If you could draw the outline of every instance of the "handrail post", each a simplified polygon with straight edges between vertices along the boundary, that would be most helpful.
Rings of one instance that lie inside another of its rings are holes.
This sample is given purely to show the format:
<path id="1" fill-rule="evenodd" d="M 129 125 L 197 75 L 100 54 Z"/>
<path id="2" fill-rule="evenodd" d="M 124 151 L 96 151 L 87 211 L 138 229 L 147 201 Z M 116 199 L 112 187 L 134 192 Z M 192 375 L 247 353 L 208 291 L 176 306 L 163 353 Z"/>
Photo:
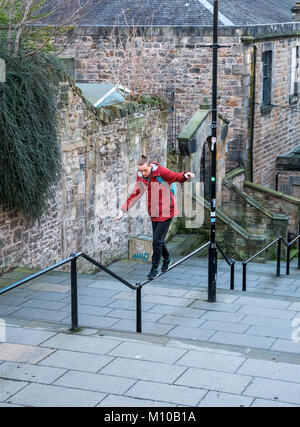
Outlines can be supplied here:
<path id="1" fill-rule="evenodd" d="M 281 238 L 280 235 L 278 239 L 277 252 L 277 267 L 276 276 L 280 277 L 280 267 L 281 251 Z"/>
<path id="2" fill-rule="evenodd" d="M 77 259 L 75 256 L 75 258 L 71 260 L 71 313 L 72 325 L 71 330 L 76 331 L 78 330 L 78 308 L 77 287 Z"/>
<path id="3" fill-rule="evenodd" d="M 142 287 L 138 287 L 136 291 L 136 331 L 137 333 L 141 333 L 142 331 L 142 310 L 141 291 Z"/>
<path id="4" fill-rule="evenodd" d="M 235 261 L 233 260 L 231 260 L 231 264 L 230 265 L 231 269 L 230 280 L 230 289 L 233 290 L 234 290 L 234 277 Z"/>
<path id="5" fill-rule="evenodd" d="M 286 275 L 289 275 L 290 271 L 290 244 L 288 241 L 287 252 L 286 268 Z"/>
<path id="6" fill-rule="evenodd" d="M 243 267 L 243 276 L 242 287 L 242 291 L 246 291 L 246 273 L 247 263 L 244 262 L 242 263 Z"/>

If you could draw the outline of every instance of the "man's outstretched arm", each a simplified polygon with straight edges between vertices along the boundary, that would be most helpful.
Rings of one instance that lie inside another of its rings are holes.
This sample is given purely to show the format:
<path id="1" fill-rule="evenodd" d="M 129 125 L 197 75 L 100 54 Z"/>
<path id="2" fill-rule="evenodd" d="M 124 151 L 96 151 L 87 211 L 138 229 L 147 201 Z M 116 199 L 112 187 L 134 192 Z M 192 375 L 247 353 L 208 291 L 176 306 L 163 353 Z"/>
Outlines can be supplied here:
<path id="1" fill-rule="evenodd" d="M 116 221 L 122 218 L 124 212 L 126 212 L 137 203 L 137 201 L 141 198 L 144 193 L 144 187 L 142 183 L 138 181 L 137 181 L 134 188 L 132 192 L 125 203 L 122 206 L 118 216 L 113 220 Z"/>
<path id="2" fill-rule="evenodd" d="M 194 174 L 190 172 L 185 172 L 187 171 L 180 173 L 174 172 L 166 168 L 162 167 L 161 168 L 161 175 L 164 181 L 168 182 L 170 184 L 174 182 L 184 182 L 194 177 Z"/>

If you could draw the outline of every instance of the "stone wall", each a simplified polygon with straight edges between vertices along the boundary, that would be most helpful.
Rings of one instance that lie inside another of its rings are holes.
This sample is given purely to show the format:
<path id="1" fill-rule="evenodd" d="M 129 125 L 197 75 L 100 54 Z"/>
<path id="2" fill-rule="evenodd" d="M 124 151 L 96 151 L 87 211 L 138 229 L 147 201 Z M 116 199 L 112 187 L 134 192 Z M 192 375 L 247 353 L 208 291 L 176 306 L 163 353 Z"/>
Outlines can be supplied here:
<path id="1" fill-rule="evenodd" d="M 257 77 L 256 84 L 256 109 L 254 135 L 255 141 L 253 153 L 254 160 L 253 171 L 253 181 L 259 184 L 275 189 L 276 175 L 276 157 L 291 151 L 295 146 L 299 144 L 300 136 L 299 101 L 290 105 L 291 58 L 292 54 L 292 48 L 300 45 L 299 34 L 298 37 L 280 38 L 276 40 L 268 40 L 256 41 L 257 53 L 257 58 L 256 73 Z M 263 81 L 261 76 L 263 67 L 262 62 L 262 53 L 269 50 L 273 51 L 272 70 L 272 89 L 271 102 L 274 106 L 264 112 L 262 108 Z"/>
<path id="2" fill-rule="evenodd" d="M 288 230 L 291 235 L 296 236 L 299 232 L 300 206 L 300 198 L 293 197 L 277 191 L 267 188 L 263 186 L 245 181 L 244 186 L 246 193 L 254 197 L 257 201 L 261 203 L 271 212 L 275 214 L 283 214 L 288 216 Z"/>
<path id="3" fill-rule="evenodd" d="M 299 171 L 292 171 L 282 170 L 279 172 L 278 179 L 278 190 L 283 193 L 297 198 L 300 199 L 300 170 Z M 300 165 L 299 164 L 299 169 L 300 169 Z"/>
<path id="4" fill-rule="evenodd" d="M 158 53 L 164 52 L 168 57 L 168 67 L 166 72 L 157 83 L 156 91 L 175 91 L 175 104 L 179 117 L 179 133 L 198 109 L 201 104 L 211 103 L 212 52 L 210 48 L 202 46 L 211 44 L 212 38 L 212 30 L 208 27 L 156 27 L 151 29 L 152 37 L 151 49 L 157 49 Z M 218 104 L 219 112 L 230 121 L 229 131 L 227 140 L 235 154 L 228 164 L 228 168 L 240 160 L 239 150 L 246 146 L 244 139 L 247 132 L 247 117 L 240 112 L 245 106 L 244 98 L 248 96 L 249 90 L 249 83 L 245 76 L 244 64 L 245 60 L 245 50 L 249 48 L 240 43 L 240 33 L 233 28 L 221 28 L 220 43 L 231 47 L 222 49 L 219 53 L 219 91 Z M 111 34 L 111 28 L 101 27 L 81 27 L 76 30 L 69 48 L 64 53 L 64 57 L 73 58 L 75 65 L 75 77 L 78 82 L 103 82 L 110 81 L 110 69 L 107 63 L 107 55 L 112 54 L 109 49 L 107 34 Z M 124 65 L 130 68 L 130 63 Z"/>
<path id="5" fill-rule="evenodd" d="M 55 191 L 46 215 L 34 223 L 17 212 L 6 212 L 0 209 L 0 271 L 15 266 L 45 267 L 68 256 L 73 252 L 85 252 L 104 264 L 128 254 L 128 240 L 133 231 L 137 234 L 151 234 L 151 224 L 145 209 L 145 203 L 141 202 L 141 209 L 135 211 L 136 215 L 126 215 L 118 222 L 112 222 L 135 182 L 137 166 L 136 162 L 142 151 L 150 154 L 153 160 L 159 161 L 166 165 L 167 129 L 167 116 L 162 103 L 159 109 L 156 103 L 150 100 L 142 104 L 131 102 L 96 110 L 83 100 L 80 91 L 73 87 L 67 82 L 63 82 L 60 87 L 58 120 L 59 124 L 59 134 L 62 151 L 62 179 Z"/>
<path id="6" fill-rule="evenodd" d="M 276 155 L 286 152 L 300 140 L 300 124 L 295 109 L 290 109 L 289 101 L 291 72 L 291 48 L 299 43 L 299 23 L 280 24 L 243 27 L 219 27 L 219 43 L 225 47 L 219 50 L 218 89 L 218 111 L 230 121 L 226 152 L 226 171 L 239 166 L 245 167 L 249 179 L 251 164 L 250 158 L 253 153 L 254 182 L 274 188 Z M 209 47 L 203 47 L 212 43 L 212 27 L 151 27 L 152 41 L 148 47 L 169 55 L 168 71 L 157 83 L 157 89 L 175 91 L 175 103 L 179 117 L 179 133 L 202 103 L 211 102 L 212 52 Z M 65 57 L 73 58 L 75 65 L 75 76 L 78 81 L 87 82 L 104 82 L 110 80 L 110 71 L 107 65 L 107 55 L 114 55 L 113 50 L 109 50 L 108 36 L 111 32 L 112 27 L 77 27 L 69 48 L 64 53 Z M 272 103 L 284 108 L 275 107 L 265 114 L 261 114 L 260 108 L 262 101 L 262 52 L 268 49 L 273 50 Z M 253 137 L 253 150 L 251 148 L 251 115 L 254 73 L 256 78 L 255 98 L 255 119 Z M 257 50 L 256 70 L 254 72 L 254 45 Z M 127 68 L 131 65 L 125 64 Z"/>

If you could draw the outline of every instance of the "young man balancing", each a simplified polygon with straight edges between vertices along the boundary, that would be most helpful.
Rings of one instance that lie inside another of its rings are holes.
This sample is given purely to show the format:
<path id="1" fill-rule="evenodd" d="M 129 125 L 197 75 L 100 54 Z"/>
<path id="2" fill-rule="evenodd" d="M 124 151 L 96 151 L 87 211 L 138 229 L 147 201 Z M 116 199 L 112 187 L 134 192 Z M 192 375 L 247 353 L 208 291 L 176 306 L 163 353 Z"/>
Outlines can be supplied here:
<path id="1" fill-rule="evenodd" d="M 153 246 L 152 267 L 150 272 L 147 277 L 152 280 L 159 274 L 158 270 L 161 258 L 163 256 L 162 272 L 167 271 L 171 264 L 170 256 L 164 240 L 168 231 L 172 218 L 178 214 L 178 210 L 174 198 L 174 192 L 170 185 L 175 182 L 184 182 L 195 175 L 190 172 L 177 173 L 162 167 L 159 163 L 151 162 L 146 155 L 142 155 L 138 162 L 138 172 L 135 187 L 125 203 L 122 205 L 120 213 L 113 221 L 117 221 L 122 217 L 124 212 L 128 211 L 141 197 L 145 192 L 147 196 L 148 212 L 152 222 L 153 236 Z"/>

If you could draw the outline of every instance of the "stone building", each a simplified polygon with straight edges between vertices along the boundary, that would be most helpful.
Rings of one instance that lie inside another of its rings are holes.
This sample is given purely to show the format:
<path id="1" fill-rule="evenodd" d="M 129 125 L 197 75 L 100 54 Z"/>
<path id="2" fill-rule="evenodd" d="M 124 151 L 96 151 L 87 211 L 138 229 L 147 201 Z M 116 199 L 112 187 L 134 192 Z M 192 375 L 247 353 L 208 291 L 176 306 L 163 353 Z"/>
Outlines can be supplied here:
<path id="1" fill-rule="evenodd" d="M 67 80 L 60 83 L 58 102 L 58 130 L 62 152 L 62 179 L 53 193 L 53 199 L 49 201 L 49 210 L 38 220 L 33 221 L 19 212 L 0 209 L 0 272 L 16 266 L 45 267 L 67 257 L 73 252 L 84 252 L 104 264 L 128 255 L 128 237 L 134 233 L 141 234 L 150 234 L 150 224 L 142 210 L 145 204 L 140 205 L 141 210 L 117 224 L 112 219 L 118 214 L 120 203 L 131 189 L 135 179 L 136 160 L 142 151 L 151 150 L 155 160 L 166 164 L 167 140 L 167 114 L 164 107 L 151 100 L 145 103 L 126 102 L 117 106 L 94 108 L 83 98 L 80 90 Z M 81 262 L 81 270 L 89 271 L 92 265 Z"/>
<path id="2" fill-rule="evenodd" d="M 299 230 L 299 199 L 293 196 L 299 195 L 299 174 L 300 164 L 297 156 L 291 169 L 286 162 L 284 172 L 279 159 L 296 150 L 300 143 L 299 97 L 300 63 L 300 38 L 299 3 L 294 0 L 275 1 L 254 0 L 250 2 L 237 0 L 221 0 L 219 4 L 219 43 L 224 47 L 219 50 L 218 111 L 227 124 L 226 140 L 219 137 L 218 147 L 219 151 L 217 181 L 219 214 L 233 213 L 226 223 L 220 219 L 219 230 L 229 228 L 234 237 L 221 239 L 228 242 L 232 239 L 232 248 L 240 237 L 243 245 L 253 248 L 258 247 L 270 240 L 279 229 L 286 238 L 288 231 L 296 235 Z M 212 1 L 201 0 L 167 1 L 163 2 L 151 1 L 138 2 L 125 0 L 112 2 L 104 0 L 95 12 L 83 20 L 74 32 L 71 44 L 64 54 L 73 66 L 73 72 L 77 82 L 106 82 L 111 80 L 108 56 L 116 54 L 110 45 L 112 29 L 119 25 L 119 36 L 126 38 L 126 26 L 131 22 L 143 24 L 140 29 L 143 34 L 151 34 L 151 49 L 157 50 L 157 55 L 165 54 L 169 59 L 168 70 L 157 83 L 156 89 L 162 93 L 173 93 L 176 126 L 172 134 L 180 135 L 191 122 L 201 106 L 209 104 L 211 97 L 212 51 L 208 46 L 212 41 Z M 209 162 L 203 163 L 203 156 L 207 148 L 203 141 L 207 135 L 209 127 L 209 116 L 205 124 L 199 123 L 200 135 L 197 155 L 176 149 L 172 151 L 175 142 L 169 139 L 168 164 L 181 170 L 192 165 L 196 173 L 205 168 L 204 175 L 209 176 Z M 254 198 L 261 204 L 267 199 L 267 191 L 277 189 L 293 199 L 293 220 L 286 214 L 289 210 L 280 195 L 273 194 L 276 200 L 259 210 Z M 223 181 L 225 174 L 238 168 L 239 174 L 239 185 L 245 195 L 248 191 L 253 199 L 252 206 L 247 197 L 241 202 L 237 187 L 227 180 Z M 250 225 L 240 218 L 241 203 L 249 212 Z M 281 226 L 258 226 L 267 222 L 266 216 L 282 222 Z M 241 225 L 245 230 L 244 238 L 235 234 Z M 181 146 L 190 142 L 181 139 Z M 249 243 L 252 238 L 254 245 Z"/>
<path id="3" fill-rule="evenodd" d="M 252 0 L 251 2 L 236 0 L 220 0 L 219 5 L 219 28 L 220 44 L 226 46 L 219 50 L 219 112 L 230 121 L 229 131 L 227 139 L 226 171 L 238 166 L 243 166 L 246 171 L 246 177 L 252 181 L 275 189 L 276 165 L 276 158 L 292 150 L 299 142 L 299 69 L 300 29 L 299 16 L 299 2 L 292 0 L 276 1 Z M 175 92 L 175 105 L 180 112 L 178 134 L 202 104 L 211 99 L 211 72 L 212 60 L 211 49 L 202 46 L 212 43 L 212 2 L 203 0 L 158 1 L 144 1 L 142 5 L 138 2 L 126 0 L 109 1 L 105 0 L 90 16 L 85 17 L 75 31 L 69 48 L 64 54 L 74 65 L 74 75 L 78 82 L 102 82 L 110 80 L 110 71 L 107 65 L 107 36 L 115 24 L 126 27 L 126 23 L 148 23 L 144 31 L 151 29 L 152 39 L 152 49 L 156 49 L 159 54 L 164 51 L 173 53 L 169 58 L 169 70 L 159 83 L 161 91 Z"/>
<path id="4" fill-rule="evenodd" d="M 112 81 L 107 57 L 112 53 L 109 37 L 117 22 L 121 33 L 126 38 L 127 25 L 132 21 L 141 25 L 139 32 L 152 35 L 149 48 L 168 57 L 168 70 L 156 83 L 156 91 L 171 97 L 172 103 L 169 113 L 153 104 L 124 103 L 115 108 L 90 109 L 76 88 L 62 82 L 60 102 L 60 134 L 63 156 L 63 178 L 50 211 L 39 223 L 32 224 L 17 213 L 0 211 L 1 268 L 11 265 L 22 264 L 43 266 L 69 255 L 73 251 L 84 251 L 106 263 L 127 254 L 129 237 L 133 234 L 150 234 L 149 224 L 141 218 L 133 218 L 117 226 L 113 225 L 110 215 L 106 215 L 111 193 L 118 194 L 118 183 L 124 171 L 126 178 L 126 192 L 134 179 L 135 161 L 141 151 L 147 151 L 156 160 L 164 162 L 172 169 L 182 170 L 191 167 L 199 177 L 209 178 L 209 152 L 205 141 L 210 129 L 210 115 L 212 52 L 208 46 L 212 41 L 212 0 L 145 0 L 141 2 L 130 0 L 103 0 L 100 6 L 82 20 L 74 30 L 68 46 L 62 56 L 68 59 L 68 69 L 78 83 L 120 83 Z M 299 97 L 300 61 L 300 4 L 294 0 L 219 0 L 219 42 L 224 47 L 219 50 L 218 108 L 219 126 L 217 187 L 218 193 L 217 229 L 219 241 L 227 252 L 244 257 L 252 254 L 280 232 L 283 236 L 299 233 L 299 159 L 297 155 L 300 142 Z M 196 140 L 196 150 L 191 152 L 185 148 Z M 114 210 L 118 208 L 118 201 L 113 199 Z M 209 210 L 208 202 L 201 200 L 202 204 Z"/>

